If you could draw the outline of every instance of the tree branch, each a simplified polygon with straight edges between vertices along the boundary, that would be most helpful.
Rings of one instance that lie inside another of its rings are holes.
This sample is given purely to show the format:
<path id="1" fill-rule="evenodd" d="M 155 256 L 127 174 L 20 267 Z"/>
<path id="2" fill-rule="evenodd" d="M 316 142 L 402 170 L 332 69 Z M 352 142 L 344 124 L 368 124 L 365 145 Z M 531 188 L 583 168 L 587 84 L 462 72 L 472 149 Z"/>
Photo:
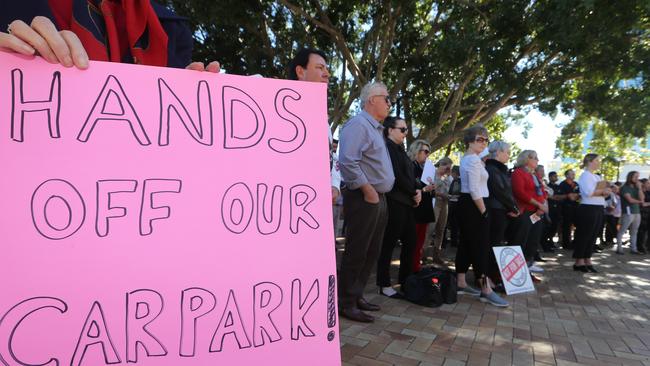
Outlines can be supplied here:
<path id="1" fill-rule="evenodd" d="M 440 19 L 442 12 L 443 14 L 443 10 L 440 6 L 437 13 L 431 24 L 431 27 L 424 38 L 420 42 L 415 53 L 408 58 L 405 69 L 397 78 L 396 83 L 391 88 L 389 93 L 393 97 L 406 83 L 415 69 L 415 65 L 422 56 L 433 39 L 436 33 L 441 28 Z M 436 3 L 432 2 L 431 7 Z"/>
<path id="2" fill-rule="evenodd" d="M 391 49 L 394 43 L 396 23 L 401 13 L 401 5 L 398 5 L 396 10 L 392 14 L 389 7 L 388 9 L 388 23 L 387 21 L 388 32 L 385 32 L 381 42 L 380 53 L 377 64 L 377 78 L 381 80 L 382 78 L 384 67 L 388 58 Z M 387 5 L 390 6 L 390 2 L 386 1 Z"/>
<path id="3" fill-rule="evenodd" d="M 343 35 L 334 27 L 319 3 L 315 0 L 314 4 L 318 9 L 323 21 L 320 21 L 308 13 L 303 9 L 291 3 L 287 0 L 277 0 L 282 4 L 288 8 L 293 13 L 304 18 L 315 25 L 321 28 L 331 36 L 348 63 L 349 70 L 355 78 L 363 84 L 366 82 L 366 78 L 362 73 L 345 41 Z"/>

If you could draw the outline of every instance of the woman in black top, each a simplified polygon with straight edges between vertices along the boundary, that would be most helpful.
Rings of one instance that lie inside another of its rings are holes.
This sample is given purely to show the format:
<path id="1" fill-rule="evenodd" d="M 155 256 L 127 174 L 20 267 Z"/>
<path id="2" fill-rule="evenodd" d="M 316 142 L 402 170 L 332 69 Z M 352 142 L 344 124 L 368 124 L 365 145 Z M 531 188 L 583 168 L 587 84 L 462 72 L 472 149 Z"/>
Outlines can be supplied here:
<path id="1" fill-rule="evenodd" d="M 515 217 L 520 213 L 513 196 L 511 182 L 506 164 L 510 157 L 510 145 L 501 141 L 492 141 L 489 146 L 489 155 L 485 165 L 489 175 L 488 182 L 489 197 L 486 200 L 486 205 L 489 211 L 490 223 L 490 243 L 494 246 L 502 245 L 508 221 L 508 217 Z"/>
<path id="2" fill-rule="evenodd" d="M 505 233 L 510 219 L 519 216 L 519 210 L 513 196 L 510 176 L 506 164 L 509 160 L 510 156 L 510 145 L 501 141 L 493 141 L 488 146 L 489 154 L 486 163 L 486 169 L 489 175 L 488 182 L 489 197 L 485 199 L 485 203 L 488 210 L 488 215 L 490 222 L 490 243 L 491 247 L 502 246 L 505 239 Z M 493 283 L 500 283 L 500 277 L 495 257 L 491 256 L 489 275 Z"/>
<path id="3" fill-rule="evenodd" d="M 384 134 L 395 177 L 394 187 L 387 195 L 387 202 L 389 218 L 387 223 L 382 246 L 377 266 L 377 284 L 380 288 L 380 294 L 391 297 L 402 297 L 391 285 L 390 274 L 390 265 L 393 251 L 398 239 L 401 241 L 400 266 L 398 280 L 400 284 L 404 284 L 405 280 L 412 272 L 412 262 L 416 239 L 415 234 L 415 219 L 413 207 L 418 205 L 421 199 L 421 192 L 417 187 L 411 161 L 406 153 L 403 143 L 408 130 L 405 121 L 396 117 L 387 117 L 384 123 Z"/>

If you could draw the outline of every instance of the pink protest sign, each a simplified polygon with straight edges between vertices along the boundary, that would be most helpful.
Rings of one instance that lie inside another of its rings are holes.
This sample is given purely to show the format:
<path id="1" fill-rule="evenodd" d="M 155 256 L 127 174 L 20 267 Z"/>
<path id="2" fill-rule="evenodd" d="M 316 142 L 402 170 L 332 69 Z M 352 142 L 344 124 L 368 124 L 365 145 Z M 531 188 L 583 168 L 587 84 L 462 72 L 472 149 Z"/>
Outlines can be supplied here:
<path id="1" fill-rule="evenodd" d="M 0 52 L 0 342 L 0 365 L 48 364 L 85 365 L 125 364 L 160 365 L 340 365 L 335 303 L 335 267 L 328 160 L 326 88 L 320 84 L 211 74 L 182 70 L 93 62 L 88 70 L 80 71 Z"/>

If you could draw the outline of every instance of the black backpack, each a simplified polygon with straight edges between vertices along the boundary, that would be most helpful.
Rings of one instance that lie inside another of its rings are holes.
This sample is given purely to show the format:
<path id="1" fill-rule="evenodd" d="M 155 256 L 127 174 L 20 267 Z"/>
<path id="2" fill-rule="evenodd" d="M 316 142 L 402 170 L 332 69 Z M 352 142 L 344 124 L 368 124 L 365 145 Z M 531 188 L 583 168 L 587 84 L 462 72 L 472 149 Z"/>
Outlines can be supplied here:
<path id="1" fill-rule="evenodd" d="M 404 291 L 407 300 L 420 305 L 430 307 L 440 307 L 443 303 L 450 304 L 457 302 L 457 296 L 456 277 L 451 271 L 438 269 L 433 267 L 427 267 L 418 272 L 407 277 L 404 287 Z"/>

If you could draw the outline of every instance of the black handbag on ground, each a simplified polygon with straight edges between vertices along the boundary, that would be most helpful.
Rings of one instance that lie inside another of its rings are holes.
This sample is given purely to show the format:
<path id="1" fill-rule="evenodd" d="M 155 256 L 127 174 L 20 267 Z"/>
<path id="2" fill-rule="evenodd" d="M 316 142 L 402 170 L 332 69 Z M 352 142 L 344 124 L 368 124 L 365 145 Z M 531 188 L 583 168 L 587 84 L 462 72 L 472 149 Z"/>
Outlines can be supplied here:
<path id="1" fill-rule="evenodd" d="M 433 267 L 426 267 L 419 272 L 411 275 L 407 278 L 404 287 L 404 291 L 406 299 L 419 305 L 430 307 L 436 307 L 440 306 L 444 303 L 449 304 L 455 303 L 457 299 L 456 277 L 451 271 L 438 269 Z"/>

